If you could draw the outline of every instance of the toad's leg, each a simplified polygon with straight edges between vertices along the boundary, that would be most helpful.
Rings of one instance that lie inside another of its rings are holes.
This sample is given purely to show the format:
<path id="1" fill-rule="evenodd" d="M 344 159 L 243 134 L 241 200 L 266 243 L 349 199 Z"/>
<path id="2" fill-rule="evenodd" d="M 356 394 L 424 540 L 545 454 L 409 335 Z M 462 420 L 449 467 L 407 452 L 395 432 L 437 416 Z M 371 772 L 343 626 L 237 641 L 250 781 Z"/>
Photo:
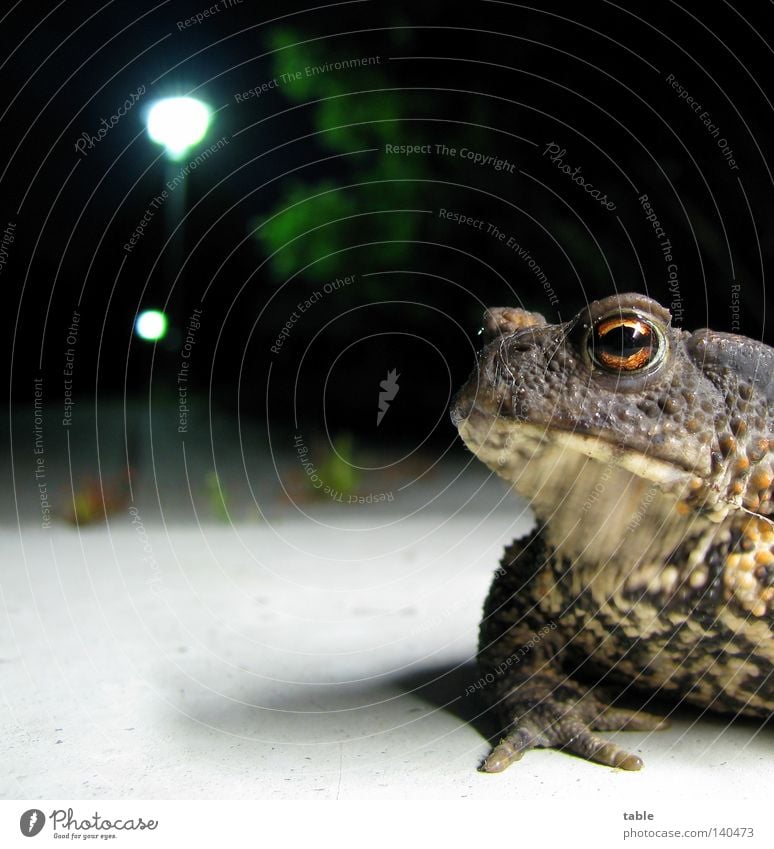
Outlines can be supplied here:
<path id="1" fill-rule="evenodd" d="M 592 690 L 574 681 L 562 669 L 563 651 L 574 635 L 569 627 L 577 629 L 573 617 L 551 617 L 545 609 L 548 594 L 559 592 L 550 549 L 538 534 L 515 541 L 507 548 L 486 603 L 481 627 L 478 659 L 485 693 L 502 725 L 503 736 L 480 768 L 486 772 L 500 772 L 530 749 L 538 747 L 560 748 L 599 763 L 629 770 L 639 770 L 643 764 L 639 757 L 596 735 L 595 731 L 623 730 L 656 730 L 668 724 L 660 718 L 649 714 L 610 707 Z M 562 599 L 561 610 L 567 610 L 572 599 Z"/>

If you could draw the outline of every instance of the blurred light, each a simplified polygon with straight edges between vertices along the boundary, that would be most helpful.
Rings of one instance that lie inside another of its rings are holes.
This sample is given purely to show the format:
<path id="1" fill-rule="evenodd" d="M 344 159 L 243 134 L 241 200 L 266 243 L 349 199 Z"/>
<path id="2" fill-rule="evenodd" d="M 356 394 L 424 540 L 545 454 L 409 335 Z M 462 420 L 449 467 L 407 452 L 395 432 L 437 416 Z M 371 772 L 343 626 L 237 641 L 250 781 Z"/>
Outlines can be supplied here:
<path id="1" fill-rule="evenodd" d="M 149 109 L 146 119 L 148 134 L 152 140 L 165 146 L 170 157 L 174 159 L 182 156 L 186 150 L 204 137 L 210 122 L 210 109 L 202 101 L 189 97 L 172 97 L 157 101 Z"/>
<path id="2" fill-rule="evenodd" d="M 135 323 L 135 329 L 138 336 L 149 341 L 155 341 L 164 337 L 167 331 L 168 323 L 167 317 L 163 312 L 156 310 L 146 310 L 139 314 Z"/>

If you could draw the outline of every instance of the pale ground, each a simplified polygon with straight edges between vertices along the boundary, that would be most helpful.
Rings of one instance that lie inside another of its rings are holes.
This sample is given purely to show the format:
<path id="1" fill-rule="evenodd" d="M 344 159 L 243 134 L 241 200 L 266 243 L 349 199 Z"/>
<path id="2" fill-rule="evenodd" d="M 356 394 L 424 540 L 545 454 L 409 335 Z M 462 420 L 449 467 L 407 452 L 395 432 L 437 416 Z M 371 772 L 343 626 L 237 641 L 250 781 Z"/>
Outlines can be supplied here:
<path id="1" fill-rule="evenodd" d="M 477 676 L 472 664 L 482 603 L 503 546 L 533 523 L 525 506 L 460 447 L 450 429 L 450 454 L 426 476 L 418 465 L 391 465 L 373 489 L 393 492 L 393 504 L 358 506 L 311 500 L 291 441 L 268 436 L 229 415 L 198 422 L 182 447 L 173 407 L 149 419 L 135 409 L 129 422 L 136 520 L 117 494 L 110 520 L 78 530 L 60 520 L 42 530 L 29 409 L 15 413 L 13 478 L 9 455 L 0 467 L 0 798 L 508 798 L 614 799 L 637 808 L 650 798 L 769 798 L 773 780 L 771 731 L 746 722 L 728 728 L 723 719 L 683 713 L 668 732 L 616 735 L 646 759 L 641 773 L 620 773 L 552 751 L 533 752 L 502 775 L 482 775 L 475 770 L 488 749 L 486 720 L 471 726 L 482 706 L 464 690 Z M 75 425 L 66 432 L 47 419 L 45 434 L 46 483 L 60 516 L 72 499 L 69 488 L 124 479 L 123 413 L 119 405 L 100 404 L 98 430 L 81 403 Z M 207 478 L 216 466 L 227 492 L 231 523 L 219 515 Z M 301 501 L 295 507 L 282 492 L 282 485 Z"/>
<path id="2" fill-rule="evenodd" d="M 481 604 L 503 544 L 530 525 L 513 500 L 498 504 L 502 487 L 486 483 L 494 503 L 477 512 L 448 510 L 403 517 L 374 508 L 352 514 L 322 507 L 310 519 L 288 510 L 288 519 L 236 524 L 168 525 L 145 516 L 145 538 L 126 512 L 80 532 L 60 523 L 46 531 L 33 524 L 1 531 L 0 624 L 0 798 L 401 798 L 614 799 L 638 807 L 652 798 L 769 798 L 773 778 L 771 732 L 748 722 L 728 728 L 723 719 L 683 713 L 669 732 L 615 735 L 646 759 L 642 773 L 621 773 L 551 751 L 532 752 L 503 775 L 482 775 L 475 769 L 488 747 L 482 733 L 464 719 L 476 717 L 481 705 L 463 690 L 476 675 L 471 665 Z"/>

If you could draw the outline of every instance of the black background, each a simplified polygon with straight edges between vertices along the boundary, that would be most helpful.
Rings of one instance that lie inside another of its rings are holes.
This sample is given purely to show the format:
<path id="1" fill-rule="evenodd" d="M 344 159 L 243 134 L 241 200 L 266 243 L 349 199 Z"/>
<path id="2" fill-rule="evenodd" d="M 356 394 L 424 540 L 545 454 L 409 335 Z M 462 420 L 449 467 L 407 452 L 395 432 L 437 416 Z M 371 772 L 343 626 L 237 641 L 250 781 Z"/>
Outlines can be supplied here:
<path id="1" fill-rule="evenodd" d="M 771 340 L 766 320 L 766 282 L 772 258 L 772 14 L 770 4 L 645 2 L 561 4 L 356 2 L 323 6 L 242 2 L 181 30 L 178 23 L 208 6 L 173 3 L 20 3 L 5 12 L 1 28 L 0 230 L 13 222 L 15 238 L 0 276 L 12 403 L 29 404 L 35 377 L 43 376 L 48 404 L 61 405 L 67 332 L 74 309 L 81 313 L 73 385 L 80 405 L 112 399 L 174 398 L 181 341 L 191 309 L 204 308 L 192 361 L 191 388 L 220 410 L 294 430 L 300 416 L 307 431 L 348 431 L 365 440 L 374 438 L 378 384 L 393 367 L 401 374 L 401 401 L 378 435 L 415 444 L 454 437 L 446 412 L 451 395 L 470 370 L 484 305 L 515 304 L 541 311 L 550 321 L 567 320 L 588 300 L 618 291 L 644 291 L 669 307 L 687 330 L 706 325 Z M 132 254 L 122 249 L 170 168 L 143 131 L 143 109 L 155 96 L 194 93 L 219 111 L 203 147 L 225 136 L 229 143 L 187 177 L 185 234 L 168 247 L 163 215 L 158 215 Z M 276 49 L 278 33 L 305 42 L 291 56 L 315 63 L 379 55 L 378 67 L 329 71 L 330 103 L 279 88 L 240 103 L 234 95 L 272 78 L 286 55 Z M 283 247 L 278 261 L 253 229 L 301 197 L 331 190 L 335 198 L 317 232 Z M 387 156 L 383 148 L 393 142 L 467 147 L 514 162 L 514 174 L 439 155 Z M 526 263 L 486 233 L 438 217 L 440 207 L 492 222 L 520 242 L 543 270 L 556 298 L 551 300 Z M 297 303 L 338 275 L 357 277 L 344 291 L 324 297 L 298 321 L 278 355 L 269 350 Z M 132 335 L 137 310 L 167 303 L 173 333 L 156 347 Z M 616 206 L 606 210 L 554 166 L 542 152 L 552 140 Z M 679 286 L 671 291 L 659 244 L 638 200 L 646 192 L 673 246 Z M 146 95 L 83 157 L 73 147 L 82 132 L 92 133 L 142 84 Z M 666 81 L 671 73 L 710 116 L 739 166 L 733 170 L 702 120 Z M 342 121 L 360 124 L 332 142 Z"/>

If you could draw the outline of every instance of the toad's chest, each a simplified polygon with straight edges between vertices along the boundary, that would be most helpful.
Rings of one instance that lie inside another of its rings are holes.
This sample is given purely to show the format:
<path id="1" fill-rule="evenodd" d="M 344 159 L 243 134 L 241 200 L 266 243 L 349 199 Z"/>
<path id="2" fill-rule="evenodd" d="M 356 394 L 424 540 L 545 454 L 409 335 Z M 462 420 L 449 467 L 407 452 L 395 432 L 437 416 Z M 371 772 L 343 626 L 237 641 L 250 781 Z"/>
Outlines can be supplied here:
<path id="1" fill-rule="evenodd" d="M 774 641 L 771 634 L 774 623 L 774 539 L 769 522 L 742 514 L 713 527 L 688 528 L 680 543 L 664 552 L 656 538 L 637 560 L 612 555 L 602 562 L 562 556 L 561 552 L 534 576 L 533 592 L 544 619 L 561 620 L 567 641 L 563 654 L 568 672 L 577 671 L 655 691 L 677 694 L 696 704 L 714 709 L 768 716 L 774 708 Z"/>

